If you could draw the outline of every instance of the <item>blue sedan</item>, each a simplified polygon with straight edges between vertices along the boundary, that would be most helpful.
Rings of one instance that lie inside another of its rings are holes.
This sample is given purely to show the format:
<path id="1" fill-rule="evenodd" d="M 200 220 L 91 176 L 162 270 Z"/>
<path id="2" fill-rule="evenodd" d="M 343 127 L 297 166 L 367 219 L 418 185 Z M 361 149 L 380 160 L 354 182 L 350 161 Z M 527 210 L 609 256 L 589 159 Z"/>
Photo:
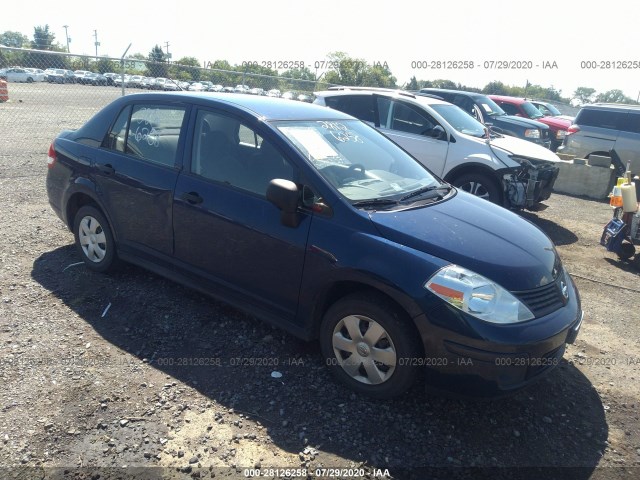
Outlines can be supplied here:
<path id="1" fill-rule="evenodd" d="M 359 393 L 387 399 L 407 391 L 420 374 L 426 376 L 430 387 L 474 395 L 494 395 L 518 391 L 558 365 L 567 343 L 574 342 L 583 319 L 579 294 L 549 238 L 539 229 L 508 210 L 458 190 L 436 177 L 405 151 L 368 125 L 334 109 L 263 96 L 179 92 L 135 94 L 116 99 L 78 130 L 61 132 L 49 148 L 47 190 L 51 207 L 74 234 L 78 254 L 94 272 L 106 272 L 122 261 L 136 264 L 225 301 L 306 340 L 319 340 L 327 366 L 339 381 Z"/>

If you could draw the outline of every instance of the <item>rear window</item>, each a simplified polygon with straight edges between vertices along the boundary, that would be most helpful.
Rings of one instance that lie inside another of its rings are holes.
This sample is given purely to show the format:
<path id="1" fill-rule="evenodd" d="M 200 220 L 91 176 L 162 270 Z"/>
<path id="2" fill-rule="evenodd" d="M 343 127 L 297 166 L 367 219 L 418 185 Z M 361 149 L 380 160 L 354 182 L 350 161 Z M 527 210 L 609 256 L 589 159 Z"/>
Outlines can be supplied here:
<path id="1" fill-rule="evenodd" d="M 627 115 L 627 112 L 620 112 L 595 109 L 582 109 L 578 114 L 575 121 L 575 124 L 585 126 L 589 126 L 608 129 L 619 129 L 623 123 L 623 117 Z"/>

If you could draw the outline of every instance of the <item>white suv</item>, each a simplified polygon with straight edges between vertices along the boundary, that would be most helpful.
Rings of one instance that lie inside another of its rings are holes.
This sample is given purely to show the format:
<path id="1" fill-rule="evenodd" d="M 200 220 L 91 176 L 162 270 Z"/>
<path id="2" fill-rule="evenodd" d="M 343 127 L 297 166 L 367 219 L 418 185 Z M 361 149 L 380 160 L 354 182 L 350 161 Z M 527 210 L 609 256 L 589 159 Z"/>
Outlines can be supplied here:
<path id="1" fill-rule="evenodd" d="M 541 146 L 516 138 L 489 132 L 486 127 L 457 107 L 432 95 L 406 92 L 395 90 L 358 87 L 335 87 L 317 93 L 314 103 L 330 107 L 347 113 L 373 126 L 410 153 L 433 172 L 453 185 L 493 202 L 514 209 L 534 209 L 536 204 L 549 198 L 559 171 L 558 163 L 562 162 L 556 154 Z"/>

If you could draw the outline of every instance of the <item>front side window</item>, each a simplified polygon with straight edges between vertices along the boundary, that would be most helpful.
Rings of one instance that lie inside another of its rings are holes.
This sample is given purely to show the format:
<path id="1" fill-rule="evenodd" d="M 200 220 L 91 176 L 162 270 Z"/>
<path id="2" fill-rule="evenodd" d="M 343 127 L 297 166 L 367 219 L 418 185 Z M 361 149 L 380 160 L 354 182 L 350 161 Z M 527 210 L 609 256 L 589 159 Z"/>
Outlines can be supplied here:
<path id="1" fill-rule="evenodd" d="M 292 166 L 272 143 L 266 140 L 254 130 L 234 117 L 219 113 L 202 110 L 197 115 L 191 163 L 191 172 L 204 178 L 252 192 L 264 196 L 269 182 L 274 179 L 294 180 L 294 170 Z"/>
<path id="2" fill-rule="evenodd" d="M 328 182 L 341 194 L 352 202 L 377 199 L 386 199 L 395 200 L 427 187 L 438 188 L 442 184 L 428 170 L 403 150 L 374 129 L 360 122 L 353 120 L 337 120 L 335 121 L 286 121 L 276 122 L 277 127 L 319 173 Z"/>
<path id="3" fill-rule="evenodd" d="M 391 129 L 419 135 L 425 135 L 436 126 L 436 122 L 430 115 L 402 102 L 392 101 L 392 108 Z"/>
<path id="4" fill-rule="evenodd" d="M 574 123 L 581 125 L 589 126 L 608 129 L 619 129 L 626 112 L 619 112 L 606 110 L 592 109 L 582 109 L 579 113 Z"/>

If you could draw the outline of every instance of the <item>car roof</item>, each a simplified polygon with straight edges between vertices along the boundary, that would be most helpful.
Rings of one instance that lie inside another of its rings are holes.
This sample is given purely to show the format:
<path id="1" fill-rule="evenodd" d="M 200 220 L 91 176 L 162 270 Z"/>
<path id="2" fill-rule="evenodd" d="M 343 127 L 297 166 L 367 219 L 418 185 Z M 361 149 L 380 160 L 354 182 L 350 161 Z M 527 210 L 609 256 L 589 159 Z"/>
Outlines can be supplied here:
<path id="1" fill-rule="evenodd" d="M 430 96 L 422 94 L 419 92 L 411 92 L 395 89 L 356 87 L 352 88 L 346 87 L 336 88 L 313 93 L 318 97 L 338 96 L 349 95 L 371 95 L 375 94 L 393 96 L 420 104 L 433 105 L 443 104 L 444 105 L 451 105 L 447 101 Z"/>
<path id="2" fill-rule="evenodd" d="M 607 109 L 612 110 L 610 109 L 625 110 L 640 110 L 640 105 L 627 104 L 611 103 L 596 103 L 594 104 L 584 105 L 580 108 L 586 109 L 584 108 L 593 109 Z"/>
<path id="3" fill-rule="evenodd" d="M 438 88 L 432 87 L 427 87 L 420 89 L 421 92 L 436 93 L 441 92 L 445 93 L 458 94 L 466 95 L 473 98 L 483 97 L 487 97 L 487 95 L 483 93 L 473 92 L 461 90 L 445 89 Z"/>
<path id="4" fill-rule="evenodd" d="M 322 106 L 272 97 L 251 95 L 208 92 L 179 91 L 170 93 L 138 93 L 120 97 L 124 100 L 133 98 L 145 100 L 167 100 L 171 101 L 192 100 L 202 104 L 210 103 L 212 107 L 218 104 L 223 104 L 243 110 L 257 117 L 261 117 L 265 120 L 291 120 L 314 119 L 328 119 L 343 120 L 354 119 L 350 115 Z"/>
<path id="5" fill-rule="evenodd" d="M 494 95 L 490 94 L 489 97 L 490 98 L 494 100 L 498 100 L 508 102 L 515 104 L 522 104 L 529 100 L 527 100 L 522 98 L 509 96 L 499 95 Z"/>

